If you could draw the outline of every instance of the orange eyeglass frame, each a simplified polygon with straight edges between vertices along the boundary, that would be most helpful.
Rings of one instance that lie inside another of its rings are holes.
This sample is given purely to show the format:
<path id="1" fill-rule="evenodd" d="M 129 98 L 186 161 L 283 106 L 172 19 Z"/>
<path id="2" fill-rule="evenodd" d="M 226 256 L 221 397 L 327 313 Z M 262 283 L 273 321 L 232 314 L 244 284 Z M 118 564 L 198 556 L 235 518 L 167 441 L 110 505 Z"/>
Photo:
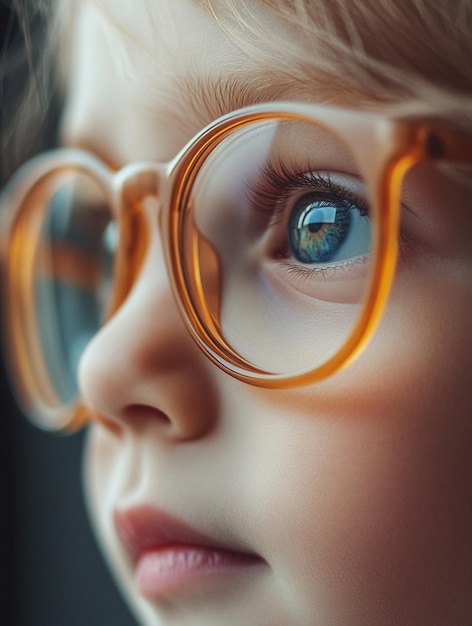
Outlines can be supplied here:
<path id="1" fill-rule="evenodd" d="M 3 282 L 4 333 L 7 361 L 17 396 L 25 412 L 43 427 L 57 429 L 75 429 L 89 419 L 89 410 L 78 399 L 66 407 L 59 403 L 42 359 L 39 335 L 35 322 L 33 290 L 36 256 L 40 234 L 40 216 L 35 216 L 42 204 L 34 190 L 44 178 L 55 171 L 83 172 L 92 177 L 104 190 L 117 218 L 120 229 L 120 243 L 115 260 L 113 289 L 107 317 L 113 315 L 127 296 L 139 273 L 149 243 L 147 218 L 142 210 L 143 202 L 149 196 L 159 197 L 161 208 L 157 217 L 172 290 L 188 330 L 208 358 L 226 373 L 243 382 L 267 388 L 291 388 L 320 381 L 345 367 L 362 352 L 375 331 L 386 305 L 394 276 L 398 250 L 398 232 L 401 208 L 400 191 L 405 174 L 416 164 L 428 160 L 472 164 L 472 137 L 459 132 L 443 129 L 431 124 L 326 106 L 282 102 L 248 107 L 222 117 L 204 129 L 169 164 L 145 163 L 129 164 L 116 173 L 91 154 L 78 150 L 60 149 L 37 157 L 22 167 L 7 186 L 0 198 L 0 239 L 4 277 Z M 190 209 L 190 196 L 194 181 L 204 161 L 219 143 L 235 131 L 257 122 L 286 120 L 308 122 L 320 126 L 341 139 L 355 158 L 370 190 L 373 209 L 379 216 L 374 234 L 373 254 L 375 258 L 364 308 L 351 334 L 340 350 L 318 367 L 288 374 L 266 372 L 245 361 L 228 344 L 206 305 L 199 273 L 197 243 L 189 242 L 185 235 L 185 225 Z M 183 262 L 182 249 L 194 261 L 190 275 Z"/>

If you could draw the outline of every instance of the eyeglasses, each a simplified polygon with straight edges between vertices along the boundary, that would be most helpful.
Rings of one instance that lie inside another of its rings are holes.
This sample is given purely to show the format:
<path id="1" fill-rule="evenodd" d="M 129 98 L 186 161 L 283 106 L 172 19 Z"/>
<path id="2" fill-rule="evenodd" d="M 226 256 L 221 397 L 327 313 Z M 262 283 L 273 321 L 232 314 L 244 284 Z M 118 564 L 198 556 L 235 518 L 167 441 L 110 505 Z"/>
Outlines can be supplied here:
<path id="1" fill-rule="evenodd" d="M 330 107 L 293 103 L 276 103 L 245 108 L 221 118 L 200 132 L 171 163 L 136 163 L 114 172 L 89 152 L 63 149 L 44 154 L 23 166 L 4 191 L 1 201 L 3 217 L 4 297 L 7 356 L 19 399 L 28 415 L 49 429 L 79 426 L 87 412 L 78 399 L 77 368 L 84 347 L 127 298 L 146 259 L 153 231 L 159 229 L 171 287 L 186 326 L 201 349 L 218 367 L 242 382 L 269 388 L 287 388 L 319 381 L 345 367 L 363 350 L 379 322 L 389 294 L 395 270 L 404 181 L 414 165 L 431 160 L 451 160 L 460 164 L 472 164 L 472 138 L 424 124 Z"/>

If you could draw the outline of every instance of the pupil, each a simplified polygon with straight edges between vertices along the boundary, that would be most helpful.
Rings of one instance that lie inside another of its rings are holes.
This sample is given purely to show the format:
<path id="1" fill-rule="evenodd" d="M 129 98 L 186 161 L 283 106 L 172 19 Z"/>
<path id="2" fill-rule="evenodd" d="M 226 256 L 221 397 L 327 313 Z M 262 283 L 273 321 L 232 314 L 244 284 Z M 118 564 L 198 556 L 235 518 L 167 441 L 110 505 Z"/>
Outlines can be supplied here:
<path id="1" fill-rule="evenodd" d="M 312 233 L 316 233 L 322 228 L 323 224 L 324 223 L 316 222 L 312 222 L 314 223 L 309 223 L 307 227 L 311 234 Z"/>

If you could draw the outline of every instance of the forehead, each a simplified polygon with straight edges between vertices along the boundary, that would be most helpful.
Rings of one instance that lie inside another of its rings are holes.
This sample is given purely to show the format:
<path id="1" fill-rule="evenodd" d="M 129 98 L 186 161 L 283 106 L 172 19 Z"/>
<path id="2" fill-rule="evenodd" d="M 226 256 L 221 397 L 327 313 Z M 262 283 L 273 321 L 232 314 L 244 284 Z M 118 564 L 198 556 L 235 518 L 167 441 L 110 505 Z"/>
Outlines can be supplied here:
<path id="1" fill-rule="evenodd" d="M 243 50 L 220 26 L 217 20 L 197 2 L 190 0 L 148 2 L 141 0 L 132 3 L 125 0 L 93 0 L 79 5 L 73 28 L 71 58 L 67 80 L 68 94 L 64 119 L 66 143 L 84 143 L 82 136 L 104 138 L 116 152 L 117 126 L 123 142 L 132 135 L 134 144 L 143 148 L 148 142 L 146 127 L 154 129 L 161 142 L 154 151 L 133 155 L 128 158 L 170 158 L 194 133 L 220 115 L 239 107 L 264 101 L 293 97 L 300 84 L 298 77 L 280 67 L 272 57 L 270 47 L 257 46 L 258 54 Z M 306 98 L 312 99 L 316 80 L 303 85 Z M 280 28 L 280 37 L 287 35 L 274 18 L 271 27 L 272 34 Z M 241 29 L 240 37 L 248 35 Z"/>
<path id="2" fill-rule="evenodd" d="M 225 41 L 218 19 L 212 10 L 208 8 L 203 0 L 117 0 L 85 0 L 90 7 L 101 13 L 108 23 L 115 36 L 129 47 L 132 43 L 144 53 L 152 55 L 165 49 L 170 53 L 186 52 L 186 41 L 190 44 L 198 42 L 200 50 L 208 50 L 216 54 L 217 58 L 222 56 L 226 48 Z M 251 3 L 251 11 L 255 19 L 273 13 L 270 9 L 265 8 L 257 1 Z M 241 28 L 240 37 L 244 36 Z M 180 60 L 175 56 L 174 61 Z"/>
<path id="3" fill-rule="evenodd" d="M 340 60 L 330 73 L 322 71 L 314 60 L 321 56 L 316 38 L 303 36 L 299 28 L 283 19 L 279 12 L 258 0 L 245 3 L 244 16 L 238 16 L 227 10 L 231 2 L 212 3 L 211 7 L 203 0 L 134 0 L 87 0 L 76 7 L 80 18 L 73 20 L 72 29 L 75 42 L 75 62 L 79 57 L 85 58 L 84 50 L 93 46 L 103 48 L 88 67 L 110 63 L 110 72 L 121 78 L 126 91 L 134 91 L 135 100 L 142 93 L 150 104 L 155 94 L 161 101 L 169 91 L 180 91 L 182 105 L 187 91 L 207 104 L 216 99 L 215 116 L 226 112 L 226 102 L 221 103 L 230 91 L 235 107 L 276 99 L 328 101 L 346 105 L 351 100 L 346 96 L 345 79 L 349 75 Z M 361 80 L 357 86 L 360 91 L 367 91 Z M 310 63 L 301 62 L 311 57 Z"/>
<path id="4" fill-rule="evenodd" d="M 469 63 L 463 61 L 472 55 L 472 39 L 460 24 L 472 18 L 472 2 L 463 2 L 457 7 L 445 2 L 431 4 L 429 0 L 403 0 L 398 9 L 393 10 L 390 0 L 263 0 L 172 0 L 85 0 L 103 12 L 119 34 L 150 52 L 162 43 L 185 52 L 184 40 L 198 40 L 200 49 L 214 51 L 218 60 L 223 39 L 217 37 L 216 30 L 224 32 L 233 45 L 245 58 L 246 64 L 268 61 L 271 67 L 297 76 L 301 81 L 324 74 L 326 89 L 338 98 L 347 88 L 363 100 L 386 100 L 406 98 L 428 99 L 427 86 L 459 92 L 472 90 L 472 77 Z M 61 0 L 67 13 L 71 13 L 68 0 Z"/>
<path id="5" fill-rule="evenodd" d="M 405 48 L 404 19 L 376 25 L 376 36 L 372 36 L 372 24 L 350 22 L 359 41 L 366 28 L 369 52 L 361 55 L 355 45 L 347 45 L 344 37 L 333 32 L 340 26 L 328 16 L 330 5 L 318 0 L 309 3 L 313 30 L 305 30 L 280 13 L 281 2 L 266 3 L 262 0 L 247 0 L 238 15 L 230 11 L 231 0 L 208 1 L 203 0 L 87 0 L 77 4 L 78 19 L 71 18 L 74 44 L 68 81 L 70 94 L 67 115 L 69 133 L 79 118 L 89 117 L 88 126 L 99 116 L 109 124 L 110 118 L 129 115 L 130 103 L 136 113 L 153 123 L 157 118 L 172 119 L 173 124 L 161 130 L 164 135 L 172 129 L 174 151 L 203 126 L 222 114 L 241 106 L 279 99 L 306 100 L 367 108 L 393 108 L 424 115 L 444 108 L 442 92 L 436 90 L 435 66 L 428 57 L 435 43 L 433 35 L 424 36 L 415 50 L 415 67 L 406 59 L 411 50 Z M 382 61 L 387 30 L 391 30 L 388 47 L 389 63 Z M 454 77 L 452 68 L 447 72 L 438 63 L 437 74 Z M 434 77 L 426 85 L 425 78 L 428 72 Z M 352 8 L 361 3 L 352 0 Z M 446 54 L 444 63 L 450 62 Z"/>

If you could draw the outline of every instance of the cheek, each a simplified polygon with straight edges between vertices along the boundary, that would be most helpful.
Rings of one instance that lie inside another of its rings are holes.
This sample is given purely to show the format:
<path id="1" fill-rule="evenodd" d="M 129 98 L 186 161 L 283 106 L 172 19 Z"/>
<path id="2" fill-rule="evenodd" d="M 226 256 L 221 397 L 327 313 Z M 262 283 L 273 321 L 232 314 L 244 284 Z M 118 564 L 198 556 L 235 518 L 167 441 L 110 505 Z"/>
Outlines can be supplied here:
<path id="1" fill-rule="evenodd" d="M 472 263 L 463 258 L 458 260 L 436 259 L 409 250 L 400 261 L 394 286 L 384 315 L 372 341 L 358 360 L 338 377 L 339 389 L 329 387 L 332 397 L 339 398 L 338 407 L 344 406 L 364 414 L 368 413 L 387 419 L 397 420 L 407 416 L 418 421 L 445 420 L 453 419 L 460 424 L 472 411 L 472 345 L 471 334 L 472 282 L 470 278 Z M 343 388 L 349 391 L 343 395 Z"/>
<path id="2" fill-rule="evenodd" d="M 320 623 L 387 623 L 387 617 L 405 615 L 405 623 L 432 623 L 427 614 L 450 609 L 451 597 L 463 604 L 471 596 L 470 567 L 472 553 L 472 432 L 457 433 L 452 425 L 409 423 L 403 417 L 387 425 L 378 417 L 329 420 L 315 418 L 304 428 L 294 424 L 292 432 L 285 431 L 283 441 L 260 447 L 257 466 L 253 471 L 259 516 L 263 519 L 260 541 L 282 589 L 292 597 L 297 607 L 307 615 L 326 616 Z M 418 611 L 418 621 L 410 621 Z"/>

